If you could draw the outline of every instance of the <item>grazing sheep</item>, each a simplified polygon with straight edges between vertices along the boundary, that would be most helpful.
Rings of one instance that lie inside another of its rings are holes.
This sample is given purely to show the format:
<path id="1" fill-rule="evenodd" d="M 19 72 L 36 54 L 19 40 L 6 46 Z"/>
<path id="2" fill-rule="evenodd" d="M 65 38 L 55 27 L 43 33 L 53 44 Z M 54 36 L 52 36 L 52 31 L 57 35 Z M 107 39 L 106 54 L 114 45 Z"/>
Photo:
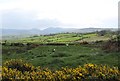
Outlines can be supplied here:
<path id="1" fill-rule="evenodd" d="M 55 52 L 56 49 L 53 49 L 52 52 Z"/>
<path id="2" fill-rule="evenodd" d="M 69 45 L 70 44 L 66 44 L 67 48 Z"/>

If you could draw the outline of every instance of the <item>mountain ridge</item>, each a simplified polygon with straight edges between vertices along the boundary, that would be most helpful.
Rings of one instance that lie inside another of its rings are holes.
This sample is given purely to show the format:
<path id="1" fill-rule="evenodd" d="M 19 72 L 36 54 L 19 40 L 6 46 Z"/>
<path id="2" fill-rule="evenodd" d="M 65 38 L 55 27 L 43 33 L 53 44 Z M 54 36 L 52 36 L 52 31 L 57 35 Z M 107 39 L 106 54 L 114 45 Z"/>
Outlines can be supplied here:
<path id="1" fill-rule="evenodd" d="M 44 34 L 42 35 L 47 34 L 63 33 L 67 33 L 65 32 L 73 33 L 71 32 L 80 33 L 88 33 L 97 31 L 108 30 L 113 31 L 117 31 L 117 28 L 84 28 L 80 29 L 72 28 L 59 28 L 55 27 L 57 28 L 53 27 L 50 27 L 42 30 L 38 29 L 2 29 L 4 28 L 0 29 L 1 32 L 2 30 L 2 35 L 22 35 L 26 34 L 30 35 L 39 34 Z"/>

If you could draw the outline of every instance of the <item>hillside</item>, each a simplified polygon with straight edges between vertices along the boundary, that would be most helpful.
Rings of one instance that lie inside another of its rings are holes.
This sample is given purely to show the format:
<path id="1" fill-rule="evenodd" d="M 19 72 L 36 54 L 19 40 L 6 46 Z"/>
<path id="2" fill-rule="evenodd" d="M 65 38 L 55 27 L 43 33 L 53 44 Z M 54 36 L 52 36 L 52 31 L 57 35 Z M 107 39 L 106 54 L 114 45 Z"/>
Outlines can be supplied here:
<path id="1" fill-rule="evenodd" d="M 36 43 L 40 44 L 51 43 L 79 43 L 83 41 L 90 42 L 100 41 L 103 40 L 104 41 L 110 39 L 110 36 L 109 35 L 107 36 L 108 35 L 104 36 L 100 36 L 95 32 L 93 33 L 89 33 L 85 34 L 79 33 L 62 33 L 56 34 L 42 35 L 35 35 L 27 36 L 26 34 L 26 37 L 21 35 L 18 36 L 20 37 L 14 36 L 10 37 L 12 36 L 4 36 L 3 41 L 4 43 L 4 40 L 8 40 L 8 42 L 12 42 L 15 43 L 13 42 L 28 43 Z"/>

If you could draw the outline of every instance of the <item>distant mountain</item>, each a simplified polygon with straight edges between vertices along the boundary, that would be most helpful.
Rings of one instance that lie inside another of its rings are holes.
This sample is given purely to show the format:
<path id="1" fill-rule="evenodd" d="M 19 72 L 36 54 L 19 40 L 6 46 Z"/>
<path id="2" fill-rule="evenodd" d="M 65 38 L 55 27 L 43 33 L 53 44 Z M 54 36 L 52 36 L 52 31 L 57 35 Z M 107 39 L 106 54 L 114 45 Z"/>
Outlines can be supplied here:
<path id="1" fill-rule="evenodd" d="M 46 34 L 53 33 L 58 33 L 59 32 L 60 33 L 66 31 L 62 28 L 55 28 L 49 27 L 51 28 L 47 28 L 42 31 L 42 34 Z"/>
<path id="2" fill-rule="evenodd" d="M 35 34 L 39 34 L 40 32 L 40 30 L 36 29 L 24 30 L 25 29 L 20 30 L 22 29 L 1 29 L 2 31 L 2 35 L 22 35 L 31 34 L 29 35 Z"/>
<path id="3" fill-rule="evenodd" d="M 70 32 L 76 29 L 74 28 L 56 28 L 58 27 L 54 28 L 55 27 L 50 27 L 48 28 L 47 28 L 41 31 L 41 34 L 50 34 L 51 32 L 51 34 L 55 33 L 59 33 Z"/>
<path id="4" fill-rule="evenodd" d="M 21 29 L 22 30 L 18 29 L 1 29 L 0 30 L 2 30 L 2 35 L 28 35 L 41 34 L 48 34 L 61 33 L 70 32 L 83 33 L 96 32 L 94 31 L 108 30 L 115 31 L 118 29 L 108 28 L 85 28 L 81 29 L 69 28 L 59 28 L 55 27 L 57 28 L 49 27 L 51 28 L 47 28 L 43 30 L 35 29 L 31 29 L 27 30 Z"/>
<path id="5" fill-rule="evenodd" d="M 117 31 L 117 29 L 113 28 L 85 28 L 81 29 L 77 29 L 71 32 L 82 33 L 87 33 L 99 31 L 106 30 L 113 31 Z"/>
<path id="6" fill-rule="evenodd" d="M 79 29 L 74 31 L 74 32 L 81 33 L 88 33 L 98 31 L 105 30 L 102 28 L 85 28 L 83 29 Z"/>
<path id="7" fill-rule="evenodd" d="M 28 31 L 27 30 L 23 30 L 11 29 L 2 29 L 2 35 L 15 35 L 24 34 Z"/>

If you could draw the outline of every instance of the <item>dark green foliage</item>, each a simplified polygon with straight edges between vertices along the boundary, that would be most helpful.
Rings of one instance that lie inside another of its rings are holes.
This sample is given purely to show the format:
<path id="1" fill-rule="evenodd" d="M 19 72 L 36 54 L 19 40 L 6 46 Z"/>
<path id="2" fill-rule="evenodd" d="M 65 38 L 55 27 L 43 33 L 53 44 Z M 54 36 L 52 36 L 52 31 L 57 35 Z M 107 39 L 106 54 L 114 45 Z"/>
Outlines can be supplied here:
<path id="1" fill-rule="evenodd" d="M 108 32 L 106 30 L 102 30 L 102 31 L 97 32 L 99 36 L 103 36 Z"/>
<path id="2" fill-rule="evenodd" d="M 66 57 L 70 56 L 70 55 L 63 52 L 57 52 L 59 53 L 55 53 L 50 56 L 54 57 Z"/>
<path id="3" fill-rule="evenodd" d="M 102 49 L 107 52 L 120 52 L 120 36 L 118 35 L 117 34 L 116 38 L 111 39 L 106 42 L 103 46 Z"/>

